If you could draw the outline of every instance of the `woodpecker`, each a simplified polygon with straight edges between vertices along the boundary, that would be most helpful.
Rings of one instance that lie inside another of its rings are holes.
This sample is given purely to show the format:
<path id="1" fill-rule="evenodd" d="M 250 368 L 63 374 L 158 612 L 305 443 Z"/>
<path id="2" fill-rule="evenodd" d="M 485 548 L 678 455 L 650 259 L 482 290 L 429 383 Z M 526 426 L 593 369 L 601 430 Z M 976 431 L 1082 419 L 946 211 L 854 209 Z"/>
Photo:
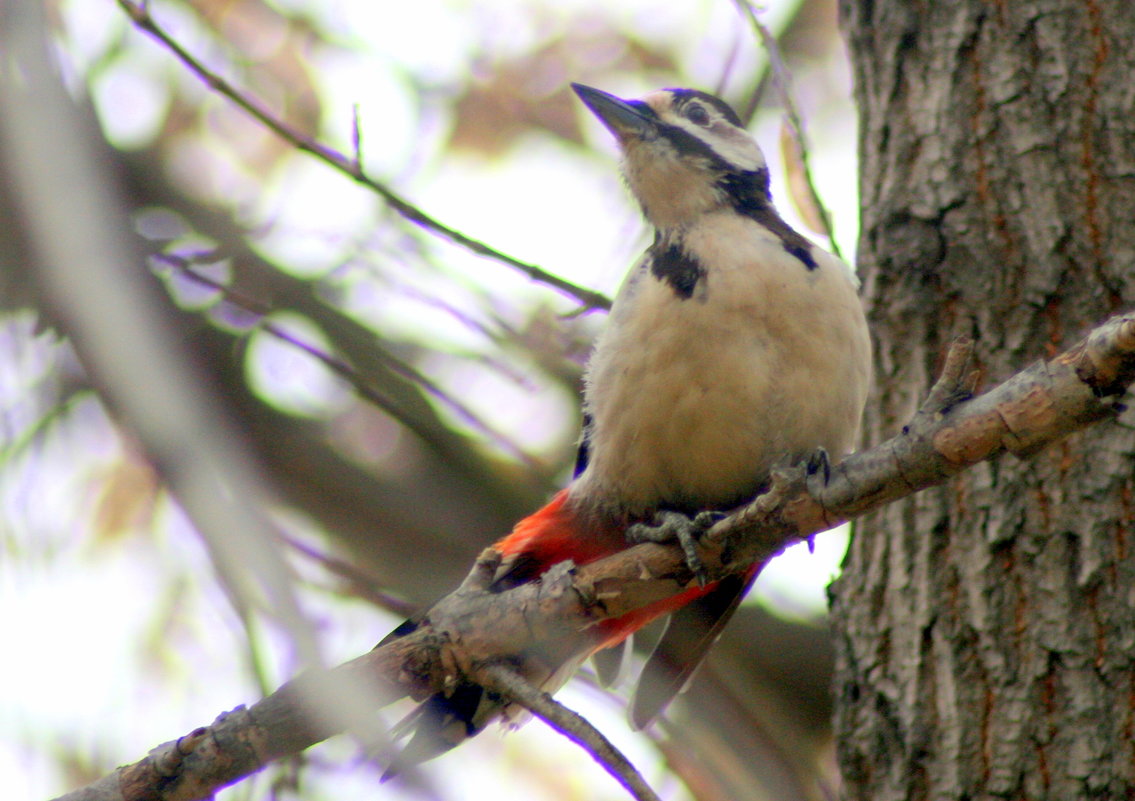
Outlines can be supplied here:
<path id="1" fill-rule="evenodd" d="M 622 152 L 622 173 L 655 238 L 623 283 L 585 372 L 584 425 L 574 479 L 544 507 L 518 523 L 495 547 L 505 556 L 492 589 L 501 591 L 540 578 L 551 566 L 569 559 L 582 565 L 627 547 L 628 531 L 641 533 L 661 516 L 729 510 L 766 488 L 774 465 L 823 453 L 843 457 L 855 443 L 871 370 L 871 348 L 855 278 L 848 266 L 792 229 L 772 207 L 766 159 L 735 113 L 723 100 L 693 89 L 665 89 L 628 101 L 589 86 L 572 84 L 581 101 L 615 137 Z M 644 671 L 631 709 L 632 722 L 641 728 L 654 718 L 691 675 L 755 578 L 759 565 L 747 573 L 689 589 L 673 598 L 600 625 L 589 648 L 540 676 L 543 689 L 553 693 L 590 654 L 618 645 L 648 621 L 672 612 L 670 624 Z M 504 713 L 500 700 L 468 683 L 428 700 L 401 729 L 417 728 L 399 763 L 417 762 L 447 750 Z M 405 634 L 418 624 L 410 620 L 389 636 Z"/>

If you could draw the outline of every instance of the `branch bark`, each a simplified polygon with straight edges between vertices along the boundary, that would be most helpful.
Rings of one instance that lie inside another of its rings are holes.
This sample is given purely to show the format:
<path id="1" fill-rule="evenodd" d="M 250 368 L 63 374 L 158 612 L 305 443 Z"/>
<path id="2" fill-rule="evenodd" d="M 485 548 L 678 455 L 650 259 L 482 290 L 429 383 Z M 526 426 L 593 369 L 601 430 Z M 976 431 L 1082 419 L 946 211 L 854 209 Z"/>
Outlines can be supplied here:
<path id="1" fill-rule="evenodd" d="M 497 554 L 486 550 L 462 586 L 434 606 L 416 631 L 335 668 L 306 673 L 248 709 L 240 708 L 174 742 L 164 743 L 139 762 L 123 767 L 92 785 L 61 797 L 61 801 L 190 800 L 204 798 L 279 758 L 300 751 L 347 728 L 346 723 L 312 718 L 310 699 L 337 685 L 365 687 L 379 706 L 406 696 L 419 699 L 451 688 L 460 677 L 474 677 L 488 666 L 506 663 L 519 667 L 536 658 L 554 663 L 584 646 L 594 625 L 687 589 L 694 578 L 678 545 L 641 544 L 586 566 L 563 563 L 538 581 L 496 595 L 483 590 Z M 1117 401 L 1135 379 L 1135 313 L 1112 318 L 1064 353 L 1029 367 L 983 395 L 967 398 L 973 379 L 964 367 L 970 343 L 954 344 L 942 376 L 911 423 L 898 436 L 842 461 L 825 479 L 797 467 L 776 472 L 772 489 L 714 526 L 705 536 L 702 556 L 707 573 L 715 578 L 770 558 L 785 546 L 947 479 L 967 467 L 1006 452 L 1023 458 L 1075 431 L 1113 416 L 1123 408 Z"/>

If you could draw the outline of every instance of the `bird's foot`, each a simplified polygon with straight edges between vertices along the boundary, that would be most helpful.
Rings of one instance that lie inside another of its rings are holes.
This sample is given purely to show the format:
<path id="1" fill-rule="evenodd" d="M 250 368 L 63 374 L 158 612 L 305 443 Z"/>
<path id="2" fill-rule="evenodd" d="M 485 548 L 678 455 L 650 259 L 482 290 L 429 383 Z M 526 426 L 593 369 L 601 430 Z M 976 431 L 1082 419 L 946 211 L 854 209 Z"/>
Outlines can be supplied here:
<path id="1" fill-rule="evenodd" d="M 819 480 L 825 486 L 829 483 L 831 476 L 831 462 L 828 452 L 822 447 L 818 447 L 808 454 L 804 461 L 804 467 L 808 480 Z"/>
<path id="2" fill-rule="evenodd" d="M 650 521 L 635 524 L 628 528 L 626 535 L 628 541 L 635 544 L 647 542 L 666 544 L 677 541 L 682 548 L 687 565 L 693 573 L 699 585 L 703 587 L 709 583 L 709 577 L 699 553 L 699 543 L 701 536 L 716 523 L 725 517 L 725 513 L 714 511 L 703 511 L 692 517 L 678 512 L 664 510 L 655 513 Z"/>
<path id="3" fill-rule="evenodd" d="M 831 482 L 833 466 L 828 453 L 823 447 L 817 447 L 804 458 L 800 465 L 804 471 L 805 485 L 810 496 L 823 506 L 823 499 L 825 491 Z M 814 553 L 814 536 L 810 536 L 805 539 L 810 553 Z"/>

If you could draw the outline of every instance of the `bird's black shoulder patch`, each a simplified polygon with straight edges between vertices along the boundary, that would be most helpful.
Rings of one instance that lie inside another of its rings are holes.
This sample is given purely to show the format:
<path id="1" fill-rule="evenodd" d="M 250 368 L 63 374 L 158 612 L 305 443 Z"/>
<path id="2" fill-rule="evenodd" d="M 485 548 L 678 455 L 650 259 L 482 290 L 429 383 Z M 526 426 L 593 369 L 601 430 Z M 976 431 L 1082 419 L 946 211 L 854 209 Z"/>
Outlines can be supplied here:
<path id="1" fill-rule="evenodd" d="M 767 170 L 736 172 L 724 176 L 719 184 L 728 197 L 735 210 L 759 223 L 779 238 L 786 252 L 796 258 L 809 270 L 818 269 L 818 264 L 812 254 L 812 245 L 810 241 L 787 224 L 772 205 L 769 189 L 769 176 Z"/>
<path id="2" fill-rule="evenodd" d="M 812 255 L 811 250 L 811 244 L 801 235 L 789 228 L 790 233 L 800 240 L 802 240 L 802 243 L 793 243 L 782 236 L 781 239 L 786 252 L 800 260 L 808 270 L 814 270 L 818 268 L 818 264 Z"/>
<path id="3" fill-rule="evenodd" d="M 683 299 L 691 298 L 699 282 L 704 278 L 706 271 L 696 258 L 689 254 L 677 243 L 667 243 L 657 240 L 650 250 L 650 270 L 654 276 L 669 283 L 676 294 Z"/>
<path id="4" fill-rule="evenodd" d="M 666 90 L 674 97 L 674 108 L 679 109 L 693 99 L 698 99 L 718 110 L 727 121 L 740 128 L 744 127 L 742 121 L 729 104 L 717 97 L 703 91 L 683 88 L 670 88 Z"/>

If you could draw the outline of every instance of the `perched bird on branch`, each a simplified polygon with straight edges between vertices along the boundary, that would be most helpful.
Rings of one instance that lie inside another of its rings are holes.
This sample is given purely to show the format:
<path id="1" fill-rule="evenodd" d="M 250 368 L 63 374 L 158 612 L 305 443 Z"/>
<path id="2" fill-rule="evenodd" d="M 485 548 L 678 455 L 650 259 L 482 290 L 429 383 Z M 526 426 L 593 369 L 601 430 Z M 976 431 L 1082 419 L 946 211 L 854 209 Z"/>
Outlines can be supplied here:
<path id="1" fill-rule="evenodd" d="M 693 89 L 663 89 L 638 100 L 624 100 L 594 88 L 572 84 L 579 98 L 616 138 L 623 153 L 623 176 L 654 232 L 654 242 L 626 278 L 586 369 L 582 441 L 573 481 L 495 545 L 504 556 L 490 590 L 501 591 L 539 579 L 552 566 L 567 560 L 583 565 L 646 539 L 680 539 L 696 571 L 696 537 L 712 518 L 702 512 L 729 510 L 764 489 L 777 463 L 846 455 L 855 442 L 871 370 L 871 348 L 851 269 L 789 227 L 772 206 L 765 157 L 734 111 L 720 99 Z M 644 670 L 631 709 L 632 722 L 640 728 L 656 717 L 694 672 L 761 568 L 756 564 L 746 572 L 690 588 L 676 596 L 597 625 L 587 646 L 551 665 L 532 655 L 521 672 L 548 692 L 557 691 L 588 656 L 622 644 L 630 634 L 652 620 L 671 613 L 670 624 Z M 394 767 L 437 756 L 509 711 L 501 700 L 473 683 L 461 683 L 449 694 L 430 697 L 401 727 L 415 734 Z M 387 638 L 412 632 L 421 622 L 411 619 Z"/>

